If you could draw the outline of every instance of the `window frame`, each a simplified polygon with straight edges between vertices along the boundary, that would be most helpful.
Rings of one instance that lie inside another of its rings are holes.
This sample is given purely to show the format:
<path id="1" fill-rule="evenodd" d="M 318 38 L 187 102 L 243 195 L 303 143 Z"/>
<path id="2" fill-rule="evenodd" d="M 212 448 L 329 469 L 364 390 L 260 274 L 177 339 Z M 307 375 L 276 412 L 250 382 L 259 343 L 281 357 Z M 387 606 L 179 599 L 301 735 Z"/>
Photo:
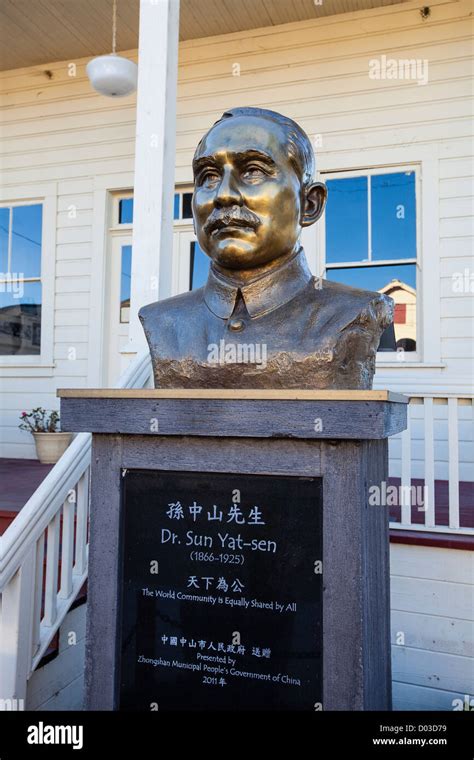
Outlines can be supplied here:
<path id="1" fill-rule="evenodd" d="M 128 247 L 132 250 L 132 240 L 126 233 L 122 238 L 118 235 L 114 234 L 112 237 L 112 249 L 114 244 L 118 245 L 120 252 L 120 272 L 119 295 L 119 318 L 118 323 L 121 325 L 130 325 L 130 306 L 128 307 L 122 307 L 121 292 L 122 288 L 123 254 L 123 248 Z M 128 308 L 129 313 L 128 315 L 128 319 L 124 320 L 122 318 L 122 308 Z M 130 271 L 130 289 L 131 287 L 131 269 Z M 131 294 L 130 292 L 129 300 L 130 302 Z"/>
<path id="2" fill-rule="evenodd" d="M 134 197 L 133 187 L 126 190 L 109 189 L 109 205 L 106 232 L 107 242 L 106 246 L 105 267 L 108 276 L 110 276 L 112 257 L 117 254 L 115 247 L 121 252 L 123 246 L 128 245 L 132 248 L 133 240 L 133 222 L 119 223 L 120 201 L 129 199 Z M 111 285 L 107 276 L 106 289 L 104 296 L 104 330 L 108 340 L 109 336 L 108 331 L 110 327 L 109 321 L 112 317 L 114 306 L 110 301 L 111 291 Z M 124 326 L 129 331 L 130 319 L 126 322 L 121 321 L 120 301 L 118 305 L 119 309 L 116 330 Z M 109 370 L 109 359 L 107 354 L 104 367 L 107 373 Z M 125 347 L 119 351 L 124 354 L 129 353 Z M 118 284 L 119 302 L 120 300 L 120 279 Z"/>
<path id="3" fill-rule="evenodd" d="M 54 345 L 54 321 L 55 275 L 57 220 L 57 186 L 55 182 L 47 185 L 39 185 L 22 188 L 5 188 L 0 191 L 0 207 L 14 207 L 26 205 L 42 205 L 41 271 L 39 280 L 41 284 L 41 341 L 39 354 L 21 355 L 0 355 L 0 368 L 5 377 L 18 377 L 18 369 L 23 369 L 22 375 L 29 374 L 44 376 L 52 376 L 55 365 L 53 357 Z"/>
<path id="4" fill-rule="evenodd" d="M 185 184 L 176 184 L 174 191 L 174 195 L 179 194 L 180 198 L 179 209 L 180 207 L 180 214 L 182 214 L 183 200 L 183 195 L 187 193 L 193 194 L 194 190 L 194 185 Z M 181 218 L 173 219 L 173 228 L 184 226 L 188 226 L 193 224 L 193 219 L 190 217 L 185 219 Z"/>
<path id="5" fill-rule="evenodd" d="M 126 191 L 110 191 L 111 200 L 110 223 L 108 226 L 108 232 L 124 231 L 133 229 L 133 222 L 129 223 L 119 223 L 119 219 L 120 201 L 124 200 L 133 199 L 134 195 L 133 190 L 128 190 Z"/>
<path id="6" fill-rule="evenodd" d="M 109 231 L 113 231 L 117 229 L 132 229 L 133 223 L 126 223 L 120 224 L 118 220 L 119 218 L 119 204 L 121 200 L 129 199 L 134 197 L 133 189 L 116 192 L 111 190 L 112 199 L 111 210 L 111 223 L 109 227 Z M 175 185 L 173 197 L 177 194 L 180 196 L 179 208 L 182 215 L 183 199 L 183 195 L 188 193 L 193 194 L 195 186 L 188 184 Z M 173 219 L 173 226 L 178 227 L 192 225 L 193 221 L 192 217 L 184 218 Z"/>
<path id="7" fill-rule="evenodd" d="M 414 172 L 415 176 L 416 242 L 416 258 L 373 260 L 371 256 L 372 252 L 371 247 L 372 234 L 371 223 L 371 182 L 368 182 L 367 204 L 368 242 L 367 252 L 370 258 L 366 261 L 357 261 L 334 263 L 327 264 L 325 260 L 326 248 L 326 214 L 323 215 L 321 229 L 324 260 L 324 278 L 331 269 L 361 269 L 388 265 L 415 264 L 416 270 L 416 287 L 417 301 L 416 324 L 416 351 L 404 352 L 404 362 L 420 362 L 422 353 L 422 337 L 420 327 L 420 315 L 421 309 L 419 305 L 422 297 L 421 268 L 419 262 L 419 253 L 421 248 L 420 215 L 420 166 L 415 164 L 392 167 L 374 167 L 332 172 L 324 172 L 323 181 L 337 179 L 378 176 L 391 173 Z M 399 352 L 393 351 L 386 351 L 377 353 L 377 359 L 384 361 L 400 361 Z"/>
<path id="8" fill-rule="evenodd" d="M 418 169 L 416 181 L 417 238 L 417 352 L 404 352 L 402 361 L 398 352 L 383 352 L 377 354 L 376 364 L 380 369 L 427 368 L 440 368 L 445 366 L 441 359 L 440 263 L 439 256 L 439 164 L 438 146 L 408 145 L 398 148 L 385 147 L 363 150 L 363 164 L 361 160 L 361 151 L 320 153 L 318 179 L 324 182 L 326 178 L 349 176 L 370 171 L 381 174 L 393 171 Z M 316 267 L 318 275 L 325 273 L 325 225 L 324 214 L 319 223 L 316 238 Z"/>
<path id="9" fill-rule="evenodd" d="M 127 223 L 121 224 L 118 222 L 119 216 L 119 205 L 121 200 L 132 198 L 134 197 L 134 191 L 132 187 L 126 188 L 115 189 L 109 188 L 109 197 L 107 235 L 108 240 L 112 240 L 114 236 L 129 232 L 132 236 L 133 227 L 133 223 Z M 173 258 L 172 291 L 171 295 L 175 295 L 182 292 L 179 285 L 182 281 L 183 271 L 182 272 L 183 263 L 179 252 L 173 252 Z M 186 219 L 173 219 L 173 232 L 192 233 L 196 241 L 197 239 L 193 230 L 193 218 Z M 193 183 L 181 183 L 175 185 L 174 194 L 180 194 L 180 208 L 182 211 L 182 194 L 195 192 Z M 190 278 L 190 270 L 191 256 L 185 266 L 186 273 L 187 282 Z"/>
<path id="10" fill-rule="evenodd" d="M 110 254 L 111 234 L 114 230 L 123 232 L 128 229 L 132 232 L 132 224 L 118 225 L 118 203 L 120 199 L 133 196 L 133 172 L 123 172 L 125 173 L 100 175 L 95 176 L 92 184 L 93 206 L 91 253 L 91 278 L 88 341 L 89 346 L 87 372 L 87 383 L 89 387 L 98 387 L 107 382 L 108 360 L 106 335 L 108 327 L 107 299 L 105 295 L 107 284 L 107 266 Z"/>

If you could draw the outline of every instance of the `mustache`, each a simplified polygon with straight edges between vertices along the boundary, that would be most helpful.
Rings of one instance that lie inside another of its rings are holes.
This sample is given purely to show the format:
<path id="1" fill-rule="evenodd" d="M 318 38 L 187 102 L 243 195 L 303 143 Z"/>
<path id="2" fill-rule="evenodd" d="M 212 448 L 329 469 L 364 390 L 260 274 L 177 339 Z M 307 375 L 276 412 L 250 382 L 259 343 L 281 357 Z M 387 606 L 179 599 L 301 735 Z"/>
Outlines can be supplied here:
<path id="1" fill-rule="evenodd" d="M 261 221 L 257 215 L 245 207 L 235 205 L 225 209 L 214 209 L 204 225 L 204 230 L 206 234 L 210 234 L 216 229 L 220 229 L 229 226 L 235 226 L 250 227 L 256 230 L 261 225 Z"/>

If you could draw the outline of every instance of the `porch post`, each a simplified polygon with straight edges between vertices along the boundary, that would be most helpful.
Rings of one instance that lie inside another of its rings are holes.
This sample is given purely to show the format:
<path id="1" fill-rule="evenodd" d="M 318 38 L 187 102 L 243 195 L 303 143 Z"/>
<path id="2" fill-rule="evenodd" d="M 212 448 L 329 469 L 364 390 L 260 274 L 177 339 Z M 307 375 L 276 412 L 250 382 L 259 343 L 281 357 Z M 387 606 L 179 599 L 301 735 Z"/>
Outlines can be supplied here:
<path id="1" fill-rule="evenodd" d="M 174 186 L 179 17 L 179 0 L 140 0 L 140 9 L 135 157 L 134 202 L 129 348 L 131 356 L 147 348 L 143 333 L 137 314 L 141 306 L 171 294 L 171 264 L 173 225 L 173 196 Z"/>

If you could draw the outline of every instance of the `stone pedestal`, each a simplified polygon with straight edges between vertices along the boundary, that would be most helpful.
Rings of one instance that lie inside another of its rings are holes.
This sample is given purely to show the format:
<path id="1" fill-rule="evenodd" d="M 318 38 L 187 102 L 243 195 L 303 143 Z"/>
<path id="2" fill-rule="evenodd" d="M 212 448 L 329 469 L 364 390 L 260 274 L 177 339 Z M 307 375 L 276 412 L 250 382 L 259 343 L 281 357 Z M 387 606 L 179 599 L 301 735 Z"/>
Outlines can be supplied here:
<path id="1" fill-rule="evenodd" d="M 385 391 L 67 390 L 60 391 L 62 430 L 93 433 L 86 665 L 86 709 L 222 709 L 391 710 L 388 507 L 369 505 L 369 489 L 388 480 L 388 438 L 406 427 L 406 398 Z"/>

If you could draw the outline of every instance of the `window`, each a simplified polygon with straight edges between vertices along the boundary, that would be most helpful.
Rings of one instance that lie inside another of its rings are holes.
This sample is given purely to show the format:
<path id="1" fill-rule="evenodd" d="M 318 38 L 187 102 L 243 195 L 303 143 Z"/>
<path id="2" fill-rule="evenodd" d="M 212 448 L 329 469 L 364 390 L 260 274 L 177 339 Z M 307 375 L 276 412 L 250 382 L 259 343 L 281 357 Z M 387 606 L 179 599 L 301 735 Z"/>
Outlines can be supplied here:
<path id="1" fill-rule="evenodd" d="M 120 291 L 120 323 L 129 323 L 131 284 L 131 267 L 132 245 L 123 245 L 121 248 L 121 268 Z"/>
<path id="2" fill-rule="evenodd" d="M 190 264 L 190 280 L 189 289 L 191 290 L 199 288 L 205 285 L 207 280 L 210 263 L 210 259 L 202 250 L 197 241 L 193 241 L 190 245 L 190 253 L 191 257 Z"/>
<path id="3" fill-rule="evenodd" d="M 326 278 L 358 288 L 377 291 L 390 296 L 395 302 L 395 316 L 394 323 L 396 348 L 409 352 L 417 351 L 417 311 L 416 307 L 417 275 L 417 225 L 416 202 L 416 174 L 414 169 L 406 170 L 357 172 L 327 178 L 328 198 L 325 224 Z M 381 340 L 382 345 L 387 345 L 387 340 Z"/>
<path id="4" fill-rule="evenodd" d="M 41 267 L 43 212 L 42 203 L 4 206 L 0 207 L 0 355 L 39 355 L 41 350 L 41 316 L 42 300 Z"/>
<path id="5" fill-rule="evenodd" d="M 133 196 L 128 198 L 123 198 L 119 199 L 118 210 L 118 224 L 133 224 Z"/>
<path id="6" fill-rule="evenodd" d="M 111 272 L 120 277 L 120 289 L 116 296 L 119 300 L 118 320 L 120 324 L 128 324 L 130 320 L 131 271 L 132 255 L 132 248 L 131 241 L 134 203 L 133 194 L 117 195 L 112 211 L 113 223 L 111 230 L 115 230 L 115 234 L 121 231 L 120 237 L 112 247 L 112 256 L 117 257 L 117 261 L 112 262 Z M 116 271 L 119 266 L 119 272 Z"/>
<path id="7" fill-rule="evenodd" d="M 192 191 L 182 191 L 174 193 L 173 217 L 175 221 L 187 221 L 192 220 Z M 133 224 L 133 197 L 128 197 L 119 199 L 118 206 L 118 224 Z"/>
<path id="8" fill-rule="evenodd" d="M 187 220 L 188 222 L 192 220 L 192 198 L 193 194 L 192 191 L 181 191 L 174 194 L 174 220 Z"/>
<path id="9" fill-rule="evenodd" d="M 193 191 L 191 185 L 177 187 L 173 197 L 174 245 L 175 256 L 174 263 L 176 279 L 173 292 L 180 292 L 187 287 L 191 290 L 202 287 L 208 278 L 209 260 L 200 247 L 192 230 L 192 203 Z M 113 260 L 111 265 L 116 277 L 120 277 L 120 321 L 122 325 L 129 322 L 130 306 L 131 273 L 132 247 L 132 233 L 134 206 L 133 190 L 114 192 L 111 208 L 111 224 L 109 230 L 112 242 L 110 250 Z M 118 290 L 113 297 L 112 310 L 115 315 L 118 302 Z"/>

